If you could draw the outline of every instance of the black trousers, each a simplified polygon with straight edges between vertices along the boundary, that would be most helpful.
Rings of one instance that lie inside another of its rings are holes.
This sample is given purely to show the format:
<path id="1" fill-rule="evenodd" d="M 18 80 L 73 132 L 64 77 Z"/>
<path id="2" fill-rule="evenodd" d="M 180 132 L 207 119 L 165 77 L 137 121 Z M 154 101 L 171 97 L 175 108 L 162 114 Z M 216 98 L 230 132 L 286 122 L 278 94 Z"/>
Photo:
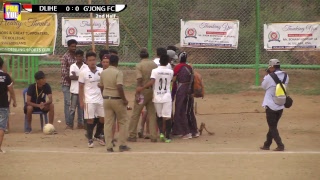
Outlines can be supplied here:
<path id="1" fill-rule="evenodd" d="M 269 130 L 266 136 L 266 140 L 264 144 L 265 147 L 270 147 L 272 143 L 273 138 L 279 148 L 284 148 L 284 144 L 283 144 L 279 133 L 277 128 L 278 124 L 279 121 L 282 115 L 283 111 L 283 110 L 274 111 L 268 107 L 267 106 L 266 113 L 266 117 L 269 128 Z"/>

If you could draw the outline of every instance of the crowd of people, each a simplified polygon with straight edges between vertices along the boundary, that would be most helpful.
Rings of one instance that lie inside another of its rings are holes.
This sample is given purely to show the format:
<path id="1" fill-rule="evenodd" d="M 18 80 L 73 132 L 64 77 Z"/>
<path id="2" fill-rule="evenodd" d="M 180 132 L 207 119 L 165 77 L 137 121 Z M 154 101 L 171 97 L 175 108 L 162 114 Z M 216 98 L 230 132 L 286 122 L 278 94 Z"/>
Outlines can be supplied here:
<path id="1" fill-rule="evenodd" d="M 77 110 L 77 129 L 85 129 L 89 148 L 94 147 L 94 140 L 102 146 L 106 146 L 107 152 L 113 152 L 118 140 L 119 143 L 119 152 L 131 150 L 126 142 L 137 142 L 138 138 L 150 139 L 151 142 L 163 142 L 170 143 L 174 137 L 188 139 L 199 137 L 196 118 L 194 112 L 193 81 L 193 68 L 188 62 L 188 56 L 186 52 L 181 52 L 174 46 L 163 47 L 157 48 L 157 57 L 152 61 L 146 48 L 140 50 L 140 62 L 135 66 L 136 90 L 131 120 L 126 112 L 131 109 L 128 105 L 128 100 L 124 91 L 124 74 L 118 67 L 119 59 L 118 52 L 112 49 L 100 51 L 98 55 L 91 51 L 85 52 L 77 49 L 77 41 L 72 39 L 67 42 L 68 50 L 61 59 L 61 82 L 64 99 L 64 116 L 67 129 L 74 130 L 74 119 Z M 262 84 L 266 92 L 263 105 L 266 109 L 267 119 L 269 130 L 266 141 L 260 149 L 268 151 L 274 138 L 278 146 L 276 150 L 283 151 L 284 147 L 277 128 L 284 106 L 278 104 L 272 99 L 276 83 L 272 81 L 270 74 L 276 74 L 284 84 L 288 84 L 288 77 L 280 68 L 280 60 L 272 59 L 269 63 L 269 68 Z M 26 102 L 23 107 L 27 118 L 27 124 L 24 132 L 29 135 L 32 131 L 31 125 L 33 112 L 41 111 L 49 114 L 49 123 L 53 124 L 55 111 L 52 99 L 52 91 L 50 86 L 46 81 L 45 73 L 39 70 L 34 76 L 36 82 L 28 87 Z M 8 127 L 8 123 L 10 102 L 17 107 L 12 78 L 5 72 L 3 59 L 0 59 L 0 153 L 4 152 L 1 148 L 5 131 Z M 114 137 L 118 125 L 119 134 L 117 141 Z M 142 115 L 139 131 L 139 120 Z M 96 62 L 98 57 L 101 63 Z"/>

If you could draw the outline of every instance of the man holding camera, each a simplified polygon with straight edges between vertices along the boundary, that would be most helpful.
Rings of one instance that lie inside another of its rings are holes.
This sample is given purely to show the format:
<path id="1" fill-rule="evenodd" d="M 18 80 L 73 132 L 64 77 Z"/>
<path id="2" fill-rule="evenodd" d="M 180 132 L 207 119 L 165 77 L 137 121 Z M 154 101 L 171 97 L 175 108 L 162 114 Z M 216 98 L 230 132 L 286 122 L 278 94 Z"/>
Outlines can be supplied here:
<path id="1" fill-rule="evenodd" d="M 276 103 L 274 99 L 276 95 L 275 96 L 276 86 L 277 84 L 273 78 L 273 73 L 278 77 L 281 82 L 287 87 L 289 81 L 289 77 L 285 72 L 280 69 L 280 61 L 277 59 L 271 59 L 269 62 L 269 66 L 266 70 L 266 74 L 261 85 L 262 88 L 266 91 L 263 102 L 262 106 L 266 109 L 266 115 L 267 121 L 269 128 L 269 130 L 266 136 L 266 140 L 263 146 L 259 149 L 266 150 L 270 150 L 270 147 L 272 143 L 273 138 L 277 144 L 277 148 L 273 150 L 275 151 L 284 151 L 284 144 L 283 144 L 277 128 L 277 126 L 283 112 L 284 107 L 284 103 L 283 105 Z"/>

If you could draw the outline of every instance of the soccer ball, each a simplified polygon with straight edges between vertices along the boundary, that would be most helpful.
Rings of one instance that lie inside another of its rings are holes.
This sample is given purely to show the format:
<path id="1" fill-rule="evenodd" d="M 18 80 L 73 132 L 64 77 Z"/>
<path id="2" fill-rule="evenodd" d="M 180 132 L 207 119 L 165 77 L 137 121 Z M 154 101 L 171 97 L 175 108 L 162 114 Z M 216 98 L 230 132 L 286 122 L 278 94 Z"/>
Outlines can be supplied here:
<path id="1" fill-rule="evenodd" d="M 53 125 L 51 124 L 45 124 L 45 126 L 43 128 L 43 133 L 47 135 L 50 135 L 54 133 L 55 129 Z"/>

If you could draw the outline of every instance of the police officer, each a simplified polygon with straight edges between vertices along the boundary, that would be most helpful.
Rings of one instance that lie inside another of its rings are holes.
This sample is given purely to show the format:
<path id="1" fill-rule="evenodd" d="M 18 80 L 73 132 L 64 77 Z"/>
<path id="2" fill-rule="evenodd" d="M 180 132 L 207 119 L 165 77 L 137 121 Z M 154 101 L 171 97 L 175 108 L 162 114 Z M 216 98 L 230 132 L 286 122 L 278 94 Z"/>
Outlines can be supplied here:
<path id="1" fill-rule="evenodd" d="M 113 152 L 112 133 L 112 128 L 115 122 L 115 118 L 116 116 L 119 124 L 119 140 L 120 144 L 119 149 L 120 152 L 127 151 L 131 150 L 126 144 L 126 124 L 128 117 L 126 108 L 128 104 L 128 102 L 125 96 L 123 86 L 123 73 L 117 68 L 119 59 L 118 56 L 111 55 L 109 60 L 110 66 L 101 73 L 100 83 L 100 87 L 103 88 L 103 95 L 104 103 L 103 101 L 105 115 L 105 119 L 104 132 L 106 140 L 107 152 Z"/>
<path id="2" fill-rule="evenodd" d="M 140 117 L 141 112 L 145 105 L 147 110 L 149 120 L 150 136 L 151 142 L 157 142 L 156 120 L 156 116 L 154 104 L 152 101 L 153 95 L 153 91 L 151 86 L 150 88 L 146 89 L 139 94 L 136 94 L 136 99 L 134 102 L 133 114 L 129 125 L 129 136 L 127 140 L 132 142 L 136 142 L 137 140 L 137 128 Z M 155 64 L 154 61 L 148 59 L 149 55 L 146 49 L 144 47 L 140 52 L 140 57 L 142 60 L 136 65 L 136 69 L 137 87 L 143 87 L 150 79 L 151 73 L 153 69 L 157 68 L 156 62 Z M 142 99 L 141 100 L 140 95 L 142 95 Z"/>

